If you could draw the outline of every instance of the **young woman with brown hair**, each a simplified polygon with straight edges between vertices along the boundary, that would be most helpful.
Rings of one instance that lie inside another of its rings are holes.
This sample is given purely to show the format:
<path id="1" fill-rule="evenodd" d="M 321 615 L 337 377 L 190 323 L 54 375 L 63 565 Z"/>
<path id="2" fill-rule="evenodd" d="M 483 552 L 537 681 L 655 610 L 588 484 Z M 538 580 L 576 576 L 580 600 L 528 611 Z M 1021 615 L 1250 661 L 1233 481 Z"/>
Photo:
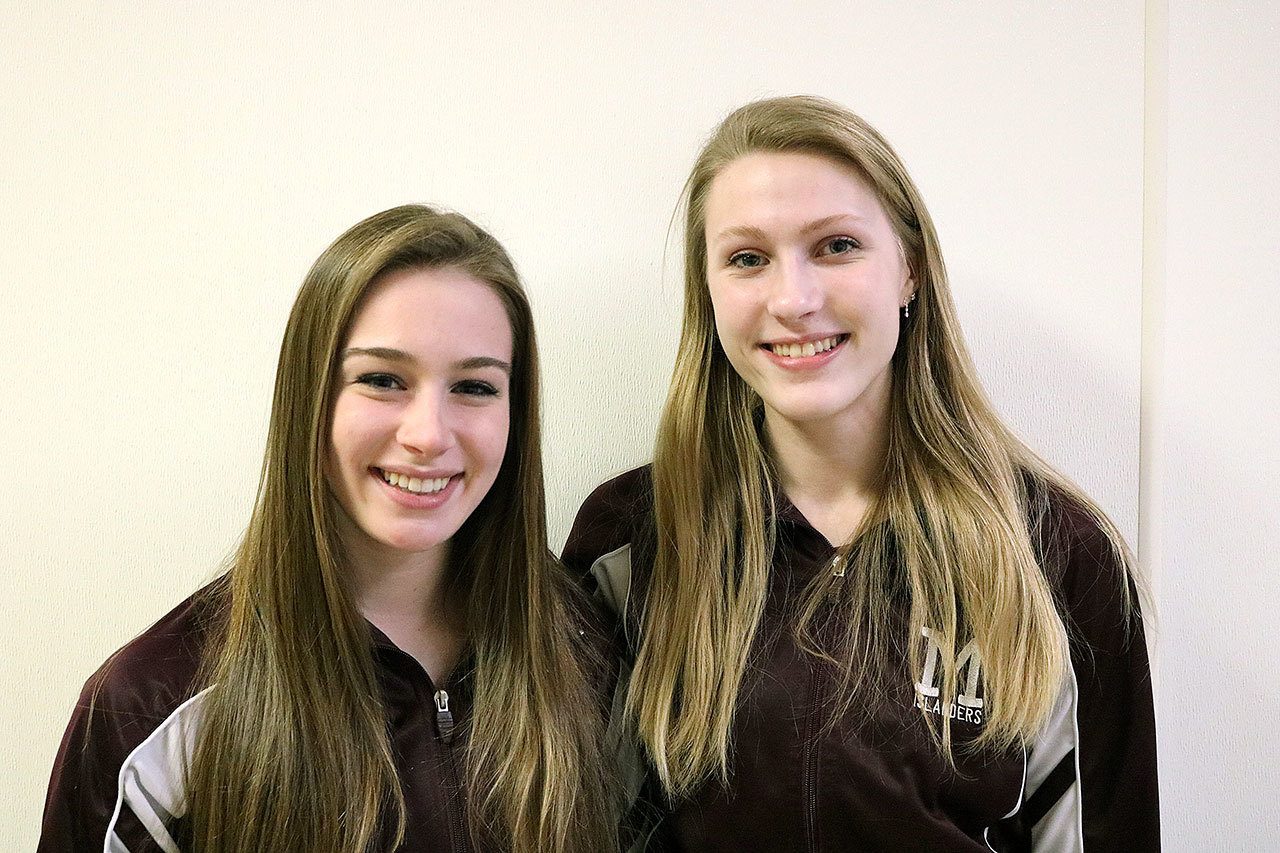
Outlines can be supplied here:
<path id="1" fill-rule="evenodd" d="M 290 315 L 279 361 L 265 460 L 255 512 L 229 570 L 117 653 L 87 684 L 58 755 L 46 807 L 40 851 L 194 851 L 205 853 L 427 850 L 602 851 L 618 846 L 612 765 L 601 754 L 613 670 L 587 610 L 547 549 L 540 446 L 537 355 L 530 308 L 508 255 L 492 237 L 460 215 L 412 205 L 387 210 L 354 226 L 325 251 L 306 277 Z"/>
<path id="2" fill-rule="evenodd" d="M 686 186 L 684 327 L 652 464 L 597 488 L 580 511 L 563 556 L 572 571 L 591 572 L 619 614 L 634 659 L 626 705 L 669 815 L 653 836 L 685 850 L 1151 850 L 1159 846 L 1153 713 L 1147 660 L 1127 549 L 1098 505 L 1018 441 L 988 403 L 964 348 L 934 227 L 917 189 L 888 143 L 858 116 L 821 98 L 793 97 L 750 103 L 725 119 L 702 150 Z"/>

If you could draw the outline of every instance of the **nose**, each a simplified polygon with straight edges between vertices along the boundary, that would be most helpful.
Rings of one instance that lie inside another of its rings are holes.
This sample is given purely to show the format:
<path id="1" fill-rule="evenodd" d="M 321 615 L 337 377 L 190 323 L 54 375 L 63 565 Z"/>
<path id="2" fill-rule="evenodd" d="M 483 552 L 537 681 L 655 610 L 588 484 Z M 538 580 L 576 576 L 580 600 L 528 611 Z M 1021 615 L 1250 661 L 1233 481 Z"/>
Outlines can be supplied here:
<path id="1" fill-rule="evenodd" d="M 395 438 L 405 448 L 414 454 L 429 457 L 436 457 L 454 445 L 453 431 L 450 425 L 446 402 L 440 394 L 420 394 L 404 410 Z"/>
<path id="2" fill-rule="evenodd" d="M 770 314 L 784 322 L 799 320 L 820 309 L 823 299 L 821 284 L 817 272 L 805 259 L 776 262 L 768 296 L 767 308 Z"/>

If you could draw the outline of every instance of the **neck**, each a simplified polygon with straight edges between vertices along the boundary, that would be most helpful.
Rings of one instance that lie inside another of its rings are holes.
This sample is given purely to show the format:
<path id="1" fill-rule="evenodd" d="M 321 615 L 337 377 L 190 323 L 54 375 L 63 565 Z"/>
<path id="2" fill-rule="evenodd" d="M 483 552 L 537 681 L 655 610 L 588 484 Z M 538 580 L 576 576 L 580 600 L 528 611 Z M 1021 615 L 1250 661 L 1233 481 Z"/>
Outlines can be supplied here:
<path id="1" fill-rule="evenodd" d="M 465 639 L 464 610 L 451 596 L 447 581 L 448 543 L 443 543 L 426 552 L 404 553 L 368 541 L 365 536 L 347 537 L 344 553 L 351 573 L 356 604 L 362 615 L 386 635 L 396 646 L 416 659 L 436 685 L 444 684 L 460 656 Z"/>
<path id="2" fill-rule="evenodd" d="M 838 415 L 819 420 L 799 422 L 786 419 L 769 409 L 765 412 L 765 428 L 769 452 L 779 473 L 783 490 L 808 521 L 835 546 L 847 542 L 856 530 L 866 511 L 880 494 L 888 445 L 888 420 L 889 398 L 887 387 L 874 404 L 856 406 Z"/>

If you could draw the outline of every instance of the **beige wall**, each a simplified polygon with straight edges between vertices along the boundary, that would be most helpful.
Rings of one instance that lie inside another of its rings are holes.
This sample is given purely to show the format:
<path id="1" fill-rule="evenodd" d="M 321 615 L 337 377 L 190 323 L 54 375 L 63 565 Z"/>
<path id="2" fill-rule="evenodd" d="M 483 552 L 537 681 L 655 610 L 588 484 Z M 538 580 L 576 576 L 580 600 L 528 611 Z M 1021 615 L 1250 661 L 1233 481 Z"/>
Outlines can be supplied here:
<path id="1" fill-rule="evenodd" d="M 1280 603 L 1276 482 L 1280 481 L 1280 273 L 1276 271 L 1280 240 L 1280 68 L 1274 58 L 1280 39 L 1280 3 L 1171 1 L 1157 34 L 1164 40 L 1167 88 L 1158 133 L 1167 137 L 1163 180 L 1150 183 L 1153 197 L 1164 196 L 1164 215 L 1149 239 L 1153 260 L 1163 268 L 1162 285 L 1149 293 L 1149 377 L 1143 399 L 1152 416 L 1145 425 L 1143 479 L 1151 551 L 1161 609 L 1159 723 L 1163 820 L 1171 850 L 1277 850 L 1280 819 L 1276 806 L 1280 753 L 1273 711 L 1279 692 L 1277 607 Z"/>
<path id="2" fill-rule="evenodd" d="M 259 463 L 275 355 L 292 295 L 311 260 L 340 231 L 366 214 L 407 200 L 438 201 L 473 215 L 507 243 L 527 279 L 537 310 L 546 374 L 546 434 L 553 541 L 561 542 L 578 502 L 600 478 L 646 459 L 675 344 L 679 275 L 665 245 L 676 195 L 700 139 L 727 109 L 757 95 L 806 91 L 838 98 L 881 126 L 909 163 L 937 219 L 972 346 L 993 397 L 1022 435 L 1098 497 L 1132 537 L 1137 533 L 1143 253 L 1144 10 L 1141 4 L 901 3 L 806 3 L 801 14 L 773 3 L 641 4 L 644 14 L 564 3 L 366 6 L 362 14 L 245 7 L 238 12 L 147 5 L 123 11 L 10 3 L 1 33 L 0 252 L 8 282 L 0 291 L 0 378 L 6 391 L 2 474 L 3 724 L 0 728 L 0 850 L 32 848 L 50 762 L 80 684 L 107 654 L 215 572 L 246 521 Z M 1217 458 L 1248 474 L 1231 440 L 1215 442 Z"/>

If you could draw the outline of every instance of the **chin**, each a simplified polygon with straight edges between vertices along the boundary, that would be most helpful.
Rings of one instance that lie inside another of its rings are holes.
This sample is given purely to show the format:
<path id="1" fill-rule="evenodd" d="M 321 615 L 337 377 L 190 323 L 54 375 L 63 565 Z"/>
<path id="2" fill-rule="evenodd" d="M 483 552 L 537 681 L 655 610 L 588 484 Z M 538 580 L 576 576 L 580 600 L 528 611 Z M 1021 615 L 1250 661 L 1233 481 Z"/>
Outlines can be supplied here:
<path id="1" fill-rule="evenodd" d="M 812 424 L 836 417 L 850 409 L 853 401 L 847 399 L 837 400 L 816 400 L 809 396 L 805 399 L 766 401 L 765 405 L 777 417 L 794 424 Z"/>
<path id="2" fill-rule="evenodd" d="M 450 539 L 454 531 L 424 530 L 403 530 L 389 529 L 383 531 L 375 537 L 380 544 L 389 549 L 407 554 L 418 553 L 428 551 L 439 546 Z"/>

